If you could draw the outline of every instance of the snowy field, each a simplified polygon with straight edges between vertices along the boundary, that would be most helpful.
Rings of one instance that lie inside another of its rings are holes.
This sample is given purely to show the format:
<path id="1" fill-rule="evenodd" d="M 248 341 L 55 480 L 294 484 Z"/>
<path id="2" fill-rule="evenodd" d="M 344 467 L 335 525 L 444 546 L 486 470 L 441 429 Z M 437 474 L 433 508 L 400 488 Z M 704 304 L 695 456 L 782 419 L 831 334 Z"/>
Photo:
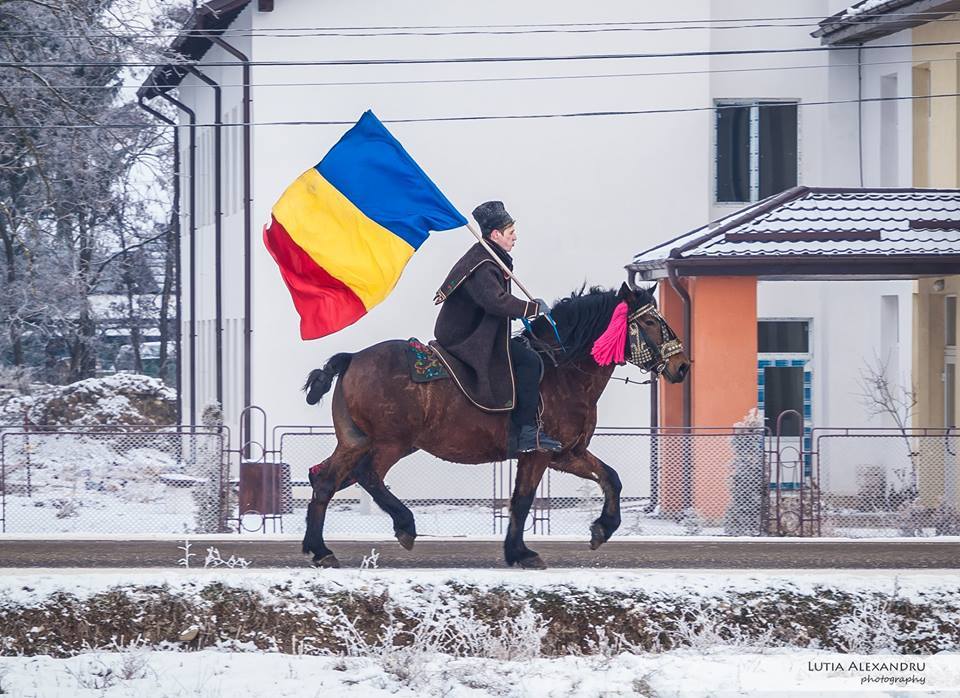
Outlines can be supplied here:
<path id="1" fill-rule="evenodd" d="M 369 568 L 348 570 L 0 570 L 0 641 L 0 694 L 26 697 L 89 696 L 595 696 L 860 695 L 896 696 L 918 691 L 960 696 L 960 574 L 953 570 L 906 571 L 663 571 L 639 573 L 609 570 L 494 571 L 386 570 Z M 87 639 L 71 647 L 57 641 L 79 631 Z"/>
<path id="2" fill-rule="evenodd" d="M 922 657 L 923 671 L 892 672 L 889 676 L 916 677 L 918 681 L 887 688 L 862 684 L 863 675 L 853 671 L 830 677 L 809 670 L 810 663 L 900 661 L 903 657 L 857 657 L 798 651 L 740 652 L 701 650 L 679 650 L 658 655 L 619 654 L 611 657 L 569 657 L 520 661 L 432 656 L 415 666 L 416 678 L 409 681 L 378 659 L 358 657 L 315 657 L 269 654 L 239 654 L 210 651 L 191 653 L 146 650 L 123 653 L 90 653 L 67 659 L 43 657 L 0 658 L 0 681 L 6 695 L 28 698 L 150 698 L 257 696 L 273 698 L 407 697 L 440 696 L 451 698 L 507 697 L 594 698 L 622 696 L 722 698 L 726 696 L 887 696 L 920 695 L 957 696 L 959 656 Z"/>

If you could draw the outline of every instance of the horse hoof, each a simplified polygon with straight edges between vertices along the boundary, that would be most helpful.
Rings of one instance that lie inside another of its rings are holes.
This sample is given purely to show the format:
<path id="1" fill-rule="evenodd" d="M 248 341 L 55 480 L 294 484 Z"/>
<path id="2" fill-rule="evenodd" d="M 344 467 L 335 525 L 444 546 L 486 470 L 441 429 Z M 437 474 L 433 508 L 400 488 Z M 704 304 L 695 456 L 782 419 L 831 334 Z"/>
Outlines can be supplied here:
<path id="1" fill-rule="evenodd" d="M 544 570 L 548 567 L 546 565 L 538 554 L 534 554 L 531 556 L 520 559 L 517 563 L 520 567 L 524 569 Z"/>
<path id="2" fill-rule="evenodd" d="M 416 537 L 415 535 L 404 531 L 397 531 L 395 534 L 398 541 L 403 548 L 409 551 L 413 549 Z"/>
<path id="3" fill-rule="evenodd" d="M 602 525 L 596 522 L 591 525 L 590 530 L 591 534 L 590 549 L 594 550 L 598 549 L 601 545 L 607 541 L 606 533 Z"/>
<path id="4" fill-rule="evenodd" d="M 340 563 L 334 554 L 330 553 L 323 557 L 318 559 L 314 559 L 313 562 L 314 567 L 321 568 L 340 568 Z"/>

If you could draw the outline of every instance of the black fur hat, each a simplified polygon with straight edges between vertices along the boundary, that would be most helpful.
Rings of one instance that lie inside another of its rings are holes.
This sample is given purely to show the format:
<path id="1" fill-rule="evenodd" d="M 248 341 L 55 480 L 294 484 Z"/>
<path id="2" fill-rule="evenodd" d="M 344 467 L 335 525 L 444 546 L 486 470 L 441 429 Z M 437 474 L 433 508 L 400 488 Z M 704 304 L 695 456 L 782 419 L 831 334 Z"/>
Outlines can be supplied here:
<path id="1" fill-rule="evenodd" d="M 514 220 L 507 212 L 502 201 L 489 201 L 481 204 L 474 209 L 472 214 L 480 227 L 482 235 L 486 237 L 495 229 L 502 230 L 515 222 Z"/>

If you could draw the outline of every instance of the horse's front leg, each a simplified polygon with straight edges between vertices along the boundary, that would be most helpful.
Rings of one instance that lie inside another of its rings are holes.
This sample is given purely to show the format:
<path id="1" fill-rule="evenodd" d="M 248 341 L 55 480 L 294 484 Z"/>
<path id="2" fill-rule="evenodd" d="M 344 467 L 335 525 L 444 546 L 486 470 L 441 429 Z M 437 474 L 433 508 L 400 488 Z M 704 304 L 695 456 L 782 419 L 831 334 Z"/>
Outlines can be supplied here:
<path id="1" fill-rule="evenodd" d="M 537 488 L 550 461 L 551 454 L 536 452 L 521 454 L 518 459 L 514 490 L 511 500 L 509 524 L 504 545 L 505 558 L 508 565 L 518 564 L 524 569 L 545 569 L 546 565 L 535 551 L 530 550 L 525 544 L 523 538 L 525 522 L 532 504 Z"/>
<path id="2" fill-rule="evenodd" d="M 564 453 L 550 464 L 555 469 L 597 482 L 604 495 L 604 504 L 601 514 L 590 526 L 591 539 L 590 546 L 594 550 L 607 541 L 621 524 L 620 495 L 622 488 L 620 479 L 616 471 L 587 450 L 580 453 Z"/>

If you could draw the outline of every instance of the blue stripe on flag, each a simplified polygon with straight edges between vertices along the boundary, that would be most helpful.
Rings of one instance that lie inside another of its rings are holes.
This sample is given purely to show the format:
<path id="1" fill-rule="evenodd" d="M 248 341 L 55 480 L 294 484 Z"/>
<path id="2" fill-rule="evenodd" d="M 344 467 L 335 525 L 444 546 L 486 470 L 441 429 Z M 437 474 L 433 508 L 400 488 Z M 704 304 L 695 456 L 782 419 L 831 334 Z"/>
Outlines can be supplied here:
<path id="1" fill-rule="evenodd" d="M 316 167 L 320 174 L 369 218 L 400 237 L 416 249 L 427 239 L 430 231 L 443 231 L 467 225 L 465 219 L 369 109 L 360 119 L 331 149 Z"/>

